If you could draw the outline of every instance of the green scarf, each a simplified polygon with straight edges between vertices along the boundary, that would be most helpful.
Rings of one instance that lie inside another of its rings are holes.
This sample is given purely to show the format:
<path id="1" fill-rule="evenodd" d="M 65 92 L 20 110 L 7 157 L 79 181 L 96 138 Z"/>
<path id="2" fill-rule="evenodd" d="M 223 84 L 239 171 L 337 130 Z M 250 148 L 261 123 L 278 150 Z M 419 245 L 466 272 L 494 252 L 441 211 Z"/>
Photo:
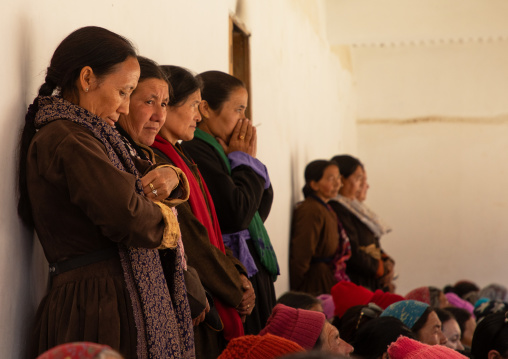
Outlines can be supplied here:
<path id="1" fill-rule="evenodd" d="M 253 241 L 256 251 L 260 258 L 262 264 L 272 276 L 274 282 L 279 274 L 279 267 L 277 261 L 276 255 L 271 244 L 270 239 L 266 230 L 263 222 L 257 210 L 248 228 L 250 236 Z M 217 140 L 211 135 L 197 128 L 195 132 L 195 137 L 202 140 L 210 145 L 215 149 L 226 165 L 229 175 L 231 175 L 231 169 L 230 162 L 225 153 L 224 150 Z"/>

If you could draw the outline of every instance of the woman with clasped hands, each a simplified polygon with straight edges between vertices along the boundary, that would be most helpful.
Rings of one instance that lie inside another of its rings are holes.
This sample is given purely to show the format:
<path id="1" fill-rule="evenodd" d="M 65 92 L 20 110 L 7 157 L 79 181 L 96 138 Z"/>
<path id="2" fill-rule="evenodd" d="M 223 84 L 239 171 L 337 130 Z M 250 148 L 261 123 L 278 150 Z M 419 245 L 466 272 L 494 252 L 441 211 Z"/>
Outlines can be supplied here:
<path id="1" fill-rule="evenodd" d="M 190 316 L 187 320 L 175 321 L 169 289 L 162 268 L 157 248 L 175 248 L 177 236 L 173 228 L 167 227 L 169 208 L 151 200 L 156 196 L 151 187 L 157 185 L 157 195 L 167 196 L 175 182 L 160 174 L 152 174 L 150 178 L 142 177 L 154 167 L 148 162 L 133 158 L 114 126 L 120 115 L 128 113 L 130 95 L 137 86 L 140 73 L 136 52 L 128 40 L 103 28 L 85 27 L 75 31 L 63 40 L 54 53 L 47 71 L 45 81 L 27 112 L 20 147 L 19 179 L 20 195 L 18 211 L 25 224 L 35 228 L 50 266 L 51 281 L 48 292 L 40 304 L 31 341 L 31 358 L 50 348 L 66 342 L 87 341 L 108 345 L 127 358 L 144 357 L 164 357 L 185 358 L 194 356 Z"/>
<path id="2" fill-rule="evenodd" d="M 192 140 L 181 144 L 197 164 L 209 190 L 214 203 L 225 246 L 230 248 L 246 269 L 248 277 L 254 289 L 256 297 L 254 310 L 248 302 L 239 310 L 242 316 L 248 315 L 245 320 L 244 328 L 246 334 L 258 334 L 265 324 L 275 303 L 275 293 L 273 283 L 279 272 L 276 256 L 263 223 L 270 211 L 273 198 L 273 192 L 266 167 L 256 158 L 257 140 L 256 129 L 245 116 L 248 94 L 244 84 L 233 76 L 217 71 L 208 71 L 197 76 L 203 82 L 202 99 L 199 108 L 202 119 L 199 123 Z"/>

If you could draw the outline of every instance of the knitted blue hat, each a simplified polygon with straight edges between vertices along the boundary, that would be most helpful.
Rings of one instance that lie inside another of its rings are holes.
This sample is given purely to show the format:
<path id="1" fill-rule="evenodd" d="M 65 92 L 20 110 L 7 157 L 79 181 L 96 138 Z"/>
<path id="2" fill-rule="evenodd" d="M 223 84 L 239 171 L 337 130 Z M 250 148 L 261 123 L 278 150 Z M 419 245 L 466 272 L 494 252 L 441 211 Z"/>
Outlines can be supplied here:
<path id="1" fill-rule="evenodd" d="M 394 317 L 398 319 L 411 329 L 418 320 L 429 306 L 428 304 L 421 302 L 413 300 L 404 300 L 392 304 L 385 309 L 380 316 L 383 317 L 387 316 Z"/>

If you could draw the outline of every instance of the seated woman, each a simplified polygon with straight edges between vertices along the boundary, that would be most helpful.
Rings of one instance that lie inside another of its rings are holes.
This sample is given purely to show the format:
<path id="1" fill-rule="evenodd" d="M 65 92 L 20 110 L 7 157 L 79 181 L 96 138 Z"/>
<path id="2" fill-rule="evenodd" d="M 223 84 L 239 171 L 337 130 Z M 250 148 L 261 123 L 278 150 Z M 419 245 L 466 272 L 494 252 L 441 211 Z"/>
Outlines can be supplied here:
<path id="1" fill-rule="evenodd" d="M 344 355 L 348 355 L 353 351 L 353 347 L 340 338 L 338 330 L 327 321 L 324 314 L 320 312 L 308 310 L 291 308 L 282 304 L 277 304 L 274 308 L 265 328 L 260 332 L 260 336 L 268 333 L 275 335 L 291 340 L 297 343 L 307 350 L 317 350 Z"/>
<path id="2" fill-rule="evenodd" d="M 443 345 L 446 343 L 447 339 L 444 335 L 441 329 L 442 325 L 434 309 L 425 303 L 413 300 L 403 300 L 395 303 L 389 306 L 381 313 L 381 317 L 385 317 L 387 316 L 394 317 L 400 320 L 413 331 L 420 342 L 432 345 L 438 344 Z"/>
<path id="3" fill-rule="evenodd" d="M 155 140 L 151 145 L 154 152 L 156 162 L 168 162 L 174 164 L 186 174 L 190 185 L 189 201 L 177 206 L 180 227 L 189 265 L 195 268 L 207 292 L 213 299 L 211 312 L 206 315 L 204 323 L 194 328 L 196 349 L 196 357 L 201 358 L 216 358 L 226 346 L 228 340 L 244 335 L 241 316 L 249 315 L 254 307 L 255 295 L 245 270 L 241 263 L 224 244 L 213 201 L 199 170 L 190 155 L 185 152 L 178 142 L 180 140 L 188 141 L 193 139 L 197 124 L 201 119 L 198 107 L 201 101 L 201 81 L 184 68 L 173 66 L 162 66 L 162 69 L 171 80 L 173 95 L 167 108 L 167 118 Z M 224 323 L 218 327 L 213 327 L 213 322 Z"/>
<path id="4" fill-rule="evenodd" d="M 450 312 L 445 309 L 435 308 L 436 313 L 438 316 L 442 324 L 442 331 L 447 339 L 445 346 L 450 348 L 461 352 L 465 349 L 461 342 L 461 330 L 459 324 L 455 318 Z"/>
<path id="5" fill-rule="evenodd" d="M 34 226 L 50 266 L 51 281 L 37 313 L 30 357 L 34 358 L 42 352 L 59 344 L 80 341 L 91 341 L 107 345 L 127 357 L 162 357 L 189 358 L 194 356 L 192 326 L 178 252 L 178 227 L 170 208 L 158 201 L 174 195 L 173 189 L 180 182 L 172 168 L 154 168 L 151 163 L 132 156 L 115 127 L 118 117 L 128 113 L 130 95 L 138 84 L 140 68 L 136 53 L 130 42 L 121 36 L 99 27 L 85 27 L 75 31 L 62 41 L 54 53 L 38 96 L 28 110 L 20 148 L 20 193 L 19 212 L 26 224 Z M 157 249 L 168 249 L 173 255 L 171 276 L 166 277 Z M 150 189 L 150 185 L 158 187 L 158 197 Z"/>
<path id="6" fill-rule="evenodd" d="M 439 345 L 428 345 L 402 335 L 397 341 L 391 344 L 387 349 L 388 358 L 393 359 L 427 359 L 431 358 L 436 359 L 467 359 L 467 357 L 449 348 Z"/>
<path id="7" fill-rule="evenodd" d="M 495 312 L 486 316 L 478 323 L 472 340 L 471 353 L 474 359 L 501 359 L 508 358 L 508 329 L 507 316 L 506 312 Z"/>
<path id="8" fill-rule="evenodd" d="M 320 312 L 324 312 L 322 304 L 320 300 L 316 297 L 304 292 L 288 291 L 280 296 L 277 300 L 276 304 L 282 304 L 292 308 L 299 309 L 312 310 Z"/>
<path id="9" fill-rule="evenodd" d="M 357 210 L 353 204 L 356 200 L 356 196 L 360 188 L 363 174 L 362 163 L 357 159 L 348 155 L 335 156 L 332 160 L 337 163 L 341 171 L 341 180 L 343 185 L 340 189 L 337 198 L 328 202 L 343 225 L 351 243 L 351 257 L 348 261 L 348 265 L 346 271 L 352 282 L 365 287 L 373 291 L 377 289 L 383 289 L 389 291 L 395 290 L 392 282 L 394 274 L 394 263 L 392 259 L 381 250 L 379 241 L 379 237 L 365 221 L 365 217 L 361 212 Z"/>
<path id="10" fill-rule="evenodd" d="M 370 320 L 358 329 L 352 342 L 354 349 L 355 358 L 360 359 L 383 359 L 388 358 L 387 352 L 388 346 L 397 340 L 401 335 L 412 339 L 416 339 L 412 331 L 398 319 L 391 317 L 382 317 Z"/>
<path id="11" fill-rule="evenodd" d="M 456 319 L 460 329 L 461 333 L 460 339 L 461 343 L 464 347 L 464 352 L 466 353 L 470 352 L 470 347 L 471 349 L 473 335 L 476 328 L 476 320 L 475 316 L 466 309 L 453 307 L 449 307 L 445 309 L 450 312 Z"/>
<path id="12" fill-rule="evenodd" d="M 289 265 L 290 269 L 290 286 L 292 290 L 301 291 L 314 295 L 329 294 L 331 289 L 337 282 L 335 275 L 339 262 L 344 260 L 341 249 L 341 238 L 344 244 L 344 239 L 339 233 L 339 225 L 335 214 L 328 205 L 328 201 L 336 196 L 341 185 L 339 168 L 335 162 L 323 160 L 315 160 L 307 165 L 305 171 L 305 185 L 303 189 L 305 200 L 296 206 L 293 214 L 291 232 Z"/>
<path id="13" fill-rule="evenodd" d="M 248 310 L 252 310 L 251 314 L 246 317 L 244 326 L 246 334 L 257 334 L 263 327 L 275 303 L 275 292 L 273 282 L 279 274 L 277 259 L 263 221 L 268 217 L 273 199 L 273 191 L 266 167 L 256 158 L 257 140 L 256 130 L 245 116 L 248 94 L 243 82 L 232 76 L 218 71 L 208 71 L 197 76 L 203 81 L 202 99 L 199 108 L 202 119 L 195 132 L 194 139 L 182 143 L 182 147 L 191 156 L 198 166 L 211 194 L 225 245 L 230 248 L 246 269 L 256 295 L 254 310 L 248 302 L 241 310 L 241 315 L 246 315 Z"/>

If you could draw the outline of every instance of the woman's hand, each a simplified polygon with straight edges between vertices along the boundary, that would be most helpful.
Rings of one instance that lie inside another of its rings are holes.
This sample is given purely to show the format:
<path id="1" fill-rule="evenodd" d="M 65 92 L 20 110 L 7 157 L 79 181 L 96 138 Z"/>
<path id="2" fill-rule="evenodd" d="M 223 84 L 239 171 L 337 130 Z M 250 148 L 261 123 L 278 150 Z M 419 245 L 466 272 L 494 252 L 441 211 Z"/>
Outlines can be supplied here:
<path id="1" fill-rule="evenodd" d="M 232 152 L 237 151 L 244 152 L 255 158 L 257 150 L 257 139 L 256 128 L 252 126 L 251 120 L 245 119 L 240 119 L 234 129 L 228 144 L 226 144 L 221 138 L 217 138 L 218 142 L 220 143 L 224 150 L 227 155 Z"/>
<path id="2" fill-rule="evenodd" d="M 243 322 L 245 322 L 246 316 L 251 314 L 253 309 L 255 305 L 255 299 L 256 297 L 251 283 L 243 273 L 241 276 L 242 281 L 242 285 L 244 292 L 241 303 L 237 308 Z"/>
<path id="3" fill-rule="evenodd" d="M 147 173 L 141 180 L 146 197 L 154 201 L 162 200 L 168 197 L 171 193 L 178 185 L 180 180 L 175 170 L 170 167 L 159 167 Z"/>
<path id="4" fill-rule="evenodd" d="M 202 322 L 206 319 L 205 318 L 206 314 L 210 311 L 210 308 L 208 300 L 206 298 L 206 307 L 196 318 L 192 319 L 193 325 L 193 326 L 197 326 Z"/>

